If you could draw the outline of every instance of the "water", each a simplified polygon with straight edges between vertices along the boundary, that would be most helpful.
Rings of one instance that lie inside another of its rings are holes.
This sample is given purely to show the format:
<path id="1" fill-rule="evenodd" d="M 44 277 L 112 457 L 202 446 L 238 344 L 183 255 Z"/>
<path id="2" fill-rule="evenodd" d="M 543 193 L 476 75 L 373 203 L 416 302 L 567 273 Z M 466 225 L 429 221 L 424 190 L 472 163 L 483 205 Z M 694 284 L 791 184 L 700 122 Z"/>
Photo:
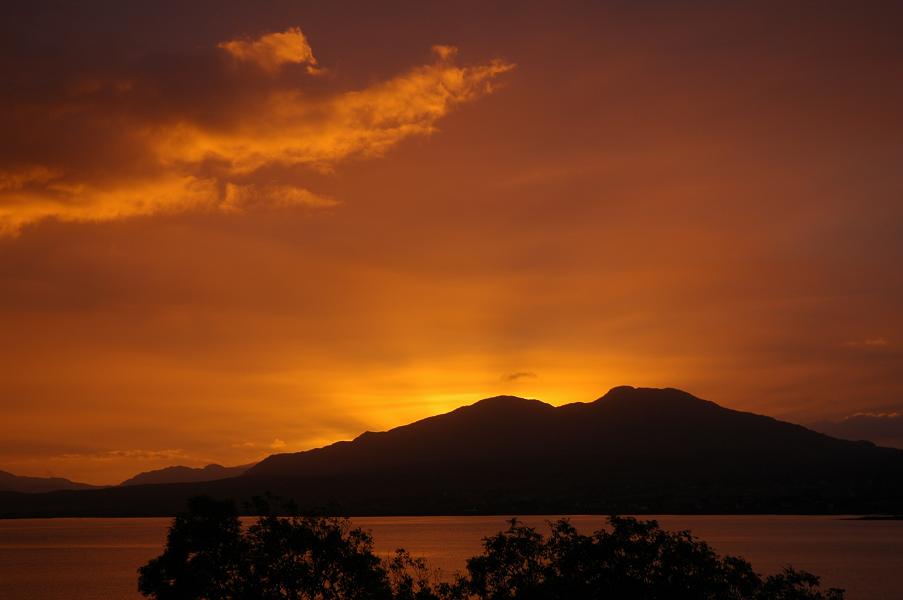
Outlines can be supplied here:
<path id="1" fill-rule="evenodd" d="M 0 600 L 126 600 L 142 598 L 136 591 L 136 569 L 161 551 L 170 519 L 66 519 L 0 520 Z M 821 575 L 825 585 L 846 588 L 849 600 L 903 600 L 903 590 L 899 589 L 899 572 L 903 565 L 903 521 L 865 521 L 843 520 L 833 517 L 758 516 L 657 516 L 661 526 L 670 529 L 689 529 L 720 552 L 744 556 L 760 573 L 776 571 L 788 563 Z M 481 538 L 506 527 L 505 517 L 385 517 L 354 519 L 354 523 L 373 532 L 377 553 L 385 557 L 401 546 L 447 573 L 463 569 L 465 559 L 479 552 Z M 589 532 L 604 525 L 603 517 L 579 516 L 570 518 L 580 531 Z M 543 525 L 544 517 L 525 517 L 526 524 Z"/>

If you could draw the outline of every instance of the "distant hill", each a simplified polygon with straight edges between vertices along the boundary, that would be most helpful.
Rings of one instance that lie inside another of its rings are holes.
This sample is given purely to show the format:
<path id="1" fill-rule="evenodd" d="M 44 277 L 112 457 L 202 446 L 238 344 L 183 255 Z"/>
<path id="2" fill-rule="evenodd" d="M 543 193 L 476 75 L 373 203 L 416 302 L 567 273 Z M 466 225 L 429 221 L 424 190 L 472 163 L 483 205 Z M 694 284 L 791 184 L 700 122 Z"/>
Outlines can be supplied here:
<path id="1" fill-rule="evenodd" d="M 903 413 L 897 412 L 892 413 L 870 414 L 860 414 L 852 415 L 838 421 L 824 421 L 812 424 L 811 428 L 815 430 L 838 438 L 850 440 L 867 440 L 879 445 L 903 449 Z"/>
<path id="2" fill-rule="evenodd" d="M 49 477 L 45 478 L 39 477 L 18 476 L 5 471 L 0 471 L 0 491 L 27 493 L 40 493 L 61 490 L 77 490 L 94 489 L 98 487 L 89 484 L 74 482 L 67 479 L 55 477 Z"/>
<path id="3" fill-rule="evenodd" d="M 217 464 L 210 464 L 202 468 L 195 468 L 183 466 L 173 466 L 140 473 L 122 482 L 119 486 L 177 483 L 203 482 L 234 477 L 242 474 L 256 463 L 237 466 L 227 467 Z"/>
<path id="4" fill-rule="evenodd" d="M 201 493 L 243 501 L 267 491 L 296 501 L 301 508 L 325 507 L 329 511 L 356 515 L 375 514 L 762 513 L 903 513 L 903 451 L 867 443 L 840 440 L 773 418 L 727 409 L 679 390 L 618 387 L 593 402 L 554 407 L 539 401 L 502 395 L 381 433 L 366 432 L 355 439 L 308 451 L 270 456 L 238 477 L 202 483 L 134 486 L 83 492 L 58 492 L 28 498 L 0 494 L 0 515 L 166 515 L 181 509 L 187 497 Z"/>

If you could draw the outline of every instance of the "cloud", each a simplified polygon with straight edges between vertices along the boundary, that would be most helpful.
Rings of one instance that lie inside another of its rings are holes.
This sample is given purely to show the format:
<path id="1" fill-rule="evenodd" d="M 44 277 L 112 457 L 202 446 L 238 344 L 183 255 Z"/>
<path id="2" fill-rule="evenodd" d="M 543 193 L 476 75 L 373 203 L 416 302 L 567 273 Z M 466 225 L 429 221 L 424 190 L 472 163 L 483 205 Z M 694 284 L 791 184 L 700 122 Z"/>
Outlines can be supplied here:
<path id="1" fill-rule="evenodd" d="M 235 443 L 231 445 L 232 448 L 241 449 L 253 449 L 258 447 L 258 444 L 254 443 L 255 442 L 245 441 L 247 442 Z"/>
<path id="2" fill-rule="evenodd" d="M 249 174 L 266 165 L 307 166 L 329 171 L 339 161 L 355 156 L 371 157 L 380 156 L 403 139 L 417 135 L 427 135 L 436 131 L 436 123 L 456 105 L 492 92 L 494 78 L 512 68 L 511 64 L 498 61 L 475 67 L 458 67 L 449 61 L 451 54 L 436 51 L 437 61 L 361 90 L 342 93 L 322 99 L 310 99 L 300 90 L 292 89 L 275 92 L 263 99 L 257 111 L 243 119 L 239 126 L 226 131 L 213 131 L 198 125 L 182 124 L 160 131 L 153 140 L 154 150 L 160 161 L 172 165 L 220 162 L 231 175 Z"/>
<path id="3" fill-rule="evenodd" d="M 525 379 L 534 379 L 539 377 L 536 373 L 524 371 L 525 372 L 515 372 L 507 374 L 502 377 L 502 380 L 511 382 L 520 380 Z"/>
<path id="4" fill-rule="evenodd" d="M 274 71 L 286 64 L 302 64 L 307 65 L 308 72 L 313 74 L 318 72 L 316 59 L 306 37 L 298 27 L 292 27 L 285 31 L 266 34 L 255 40 L 232 40 L 220 43 L 218 46 L 239 61 L 245 61 L 254 63 L 268 71 Z"/>
<path id="5" fill-rule="evenodd" d="M 65 453 L 54 456 L 50 459 L 66 461 L 72 460 L 77 461 L 109 461 L 123 459 L 146 460 L 152 461 L 163 460 L 182 460 L 192 458 L 182 449 L 165 449 L 155 450 L 133 449 L 114 449 L 105 451 L 86 453 Z"/>
<path id="6" fill-rule="evenodd" d="M 858 412 L 844 418 L 844 421 L 861 417 L 875 418 L 880 419 L 886 419 L 903 418 L 903 413 L 896 411 L 892 411 L 890 412 Z"/>
<path id="7" fill-rule="evenodd" d="M 888 340 L 882 337 L 877 337 L 875 338 L 869 338 L 844 342 L 843 346 L 858 348 L 881 348 L 889 346 Z"/>
<path id="8" fill-rule="evenodd" d="M 200 210 L 236 212 L 263 207 L 320 209 L 336 206 L 338 201 L 296 183 L 302 171 L 328 172 L 347 159 L 379 157 L 406 138 L 435 133 L 438 121 L 458 105 L 494 92 L 497 78 L 514 66 L 498 59 L 477 66 L 456 66 L 454 47 L 434 46 L 434 61 L 356 90 L 332 90 L 321 76 L 318 65 L 305 36 L 298 27 L 248 40 L 231 40 L 181 61 L 157 56 L 113 72 L 57 73 L 62 82 L 49 88 L 38 103 L 29 97 L 7 99 L 0 123 L 9 133 L 0 144 L 0 235 L 15 235 L 25 226 L 49 218 L 74 222 L 108 221 L 137 216 Z M 302 73 L 283 68 L 292 65 L 305 65 Z M 260 172 L 269 168 L 265 183 Z"/>
<path id="9" fill-rule="evenodd" d="M 146 180 L 134 180 L 119 186 L 101 186 L 85 181 L 69 180 L 59 177 L 15 190 L 0 190 L 0 235 L 16 234 L 22 226 L 50 217 L 65 221 L 89 222 L 96 221 L 107 221 L 128 217 L 182 211 L 203 208 L 215 208 L 222 203 L 215 180 L 198 178 L 188 174 L 173 173 Z"/>
<path id="10" fill-rule="evenodd" d="M 259 444 L 259 443 L 248 441 L 240 443 L 232 444 L 232 448 L 241 449 L 257 449 L 262 450 L 266 449 L 273 450 L 280 450 L 285 448 L 289 445 L 285 441 L 280 438 L 276 437 L 269 444 L 263 443 Z"/>
<path id="11" fill-rule="evenodd" d="M 296 187 L 275 185 L 271 186 L 241 185 L 227 183 L 222 201 L 218 207 L 223 210 L 239 212 L 260 207 L 285 208 L 297 206 L 306 206 L 320 208 L 326 208 L 338 205 L 338 201 L 328 197 L 315 194 L 305 189 Z"/>

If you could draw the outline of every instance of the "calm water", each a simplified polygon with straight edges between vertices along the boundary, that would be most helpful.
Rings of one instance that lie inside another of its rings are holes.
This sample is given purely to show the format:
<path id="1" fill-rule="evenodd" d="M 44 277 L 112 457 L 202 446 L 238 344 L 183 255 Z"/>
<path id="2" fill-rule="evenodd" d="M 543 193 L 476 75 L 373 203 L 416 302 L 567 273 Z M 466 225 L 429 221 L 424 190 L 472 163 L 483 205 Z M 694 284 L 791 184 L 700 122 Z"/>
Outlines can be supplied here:
<path id="1" fill-rule="evenodd" d="M 0 600 L 99 600 L 136 599 L 136 569 L 161 551 L 170 519 L 41 519 L 0 521 Z M 822 575 L 824 584 L 846 588 L 851 600 L 903 600 L 903 592 L 899 585 L 903 559 L 903 521 L 852 521 L 826 517 L 743 516 L 657 516 L 662 526 L 671 529 L 688 529 L 714 546 L 719 552 L 741 555 L 751 561 L 758 572 L 774 572 L 787 563 Z M 507 526 L 503 517 L 410 517 L 402 518 L 358 518 L 353 522 L 373 532 L 377 551 L 384 556 L 401 546 L 446 572 L 463 569 L 465 559 L 479 552 L 481 538 Z M 570 519 L 584 533 L 602 527 L 604 518 L 584 516 Z M 528 524 L 542 525 L 543 517 L 524 518 Z"/>

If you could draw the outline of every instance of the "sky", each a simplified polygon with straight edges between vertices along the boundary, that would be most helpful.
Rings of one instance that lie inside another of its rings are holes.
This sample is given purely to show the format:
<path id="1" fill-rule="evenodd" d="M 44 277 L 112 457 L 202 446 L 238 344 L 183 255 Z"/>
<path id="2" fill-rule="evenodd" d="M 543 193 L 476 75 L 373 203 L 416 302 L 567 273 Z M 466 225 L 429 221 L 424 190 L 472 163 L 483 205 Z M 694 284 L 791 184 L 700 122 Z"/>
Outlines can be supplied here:
<path id="1" fill-rule="evenodd" d="M 892 2 L 338 2 L 58 2 L 13 0 L 0 7 L 0 460 L 3 471 L 108 484 L 166 465 L 240 464 L 385 429 L 505 392 L 556 404 L 594 400 L 616 385 L 678 387 L 722 405 L 807 424 L 866 415 L 884 427 L 903 410 L 903 134 L 903 14 Z"/>

